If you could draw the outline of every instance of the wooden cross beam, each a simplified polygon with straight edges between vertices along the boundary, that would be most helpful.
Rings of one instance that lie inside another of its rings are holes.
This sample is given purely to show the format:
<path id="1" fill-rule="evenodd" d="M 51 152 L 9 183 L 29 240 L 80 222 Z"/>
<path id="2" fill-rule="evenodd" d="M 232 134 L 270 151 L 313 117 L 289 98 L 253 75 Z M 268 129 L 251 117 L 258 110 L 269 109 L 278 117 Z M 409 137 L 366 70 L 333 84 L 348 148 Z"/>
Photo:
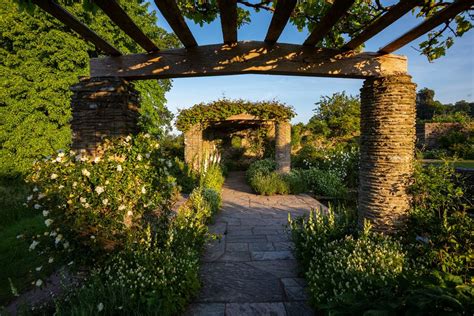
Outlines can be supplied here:
<path id="1" fill-rule="evenodd" d="M 106 54 L 113 56 L 120 56 L 122 53 L 102 38 L 72 15 L 66 10 L 52 0 L 33 0 L 32 2 L 38 6 L 42 9 L 47 12 L 77 33 L 83 38 L 88 41 L 94 44 L 95 46 Z"/>
<path id="2" fill-rule="evenodd" d="M 296 5 L 297 0 L 278 0 L 272 18 L 265 40 L 266 43 L 272 44 L 277 42 L 291 15 Z"/>
<path id="3" fill-rule="evenodd" d="M 229 45 L 222 44 L 202 46 L 186 49 L 175 49 L 146 54 L 140 54 L 103 58 L 94 58 L 90 60 L 91 77 L 122 77 L 128 79 L 158 79 L 188 77 L 246 74 L 261 74 L 332 77 L 345 78 L 359 78 L 380 77 L 407 73 L 407 62 L 405 57 L 394 55 L 387 55 L 375 53 L 357 53 L 331 49 L 308 47 L 297 45 L 276 43 L 271 45 L 261 42 L 240 42 Z"/>
<path id="4" fill-rule="evenodd" d="M 355 49 L 367 41 L 392 24 L 404 15 L 417 6 L 421 4 L 421 2 L 417 0 L 402 0 L 395 5 L 386 13 L 380 17 L 371 24 L 366 28 L 357 36 L 351 39 L 349 42 L 344 45 L 342 49 L 347 50 L 351 50 Z"/>
<path id="5" fill-rule="evenodd" d="M 326 14 L 315 28 L 311 33 L 304 43 L 305 46 L 314 46 L 318 44 L 330 31 L 335 24 L 344 16 L 355 1 L 356 0 L 335 0 L 334 2 Z"/>
<path id="6" fill-rule="evenodd" d="M 232 43 L 237 42 L 237 0 L 217 0 L 220 12 L 221 25 L 222 27 L 224 43 L 228 44 Z"/>
<path id="7" fill-rule="evenodd" d="M 149 52 L 154 51 L 158 51 L 159 49 L 141 30 L 115 0 L 93 0 L 104 12 L 112 21 L 146 51 Z"/>
<path id="8" fill-rule="evenodd" d="M 186 23 L 179 9 L 175 0 L 155 0 L 155 3 L 170 26 L 175 34 L 176 34 L 185 47 L 193 47 L 198 45 L 194 37 Z"/>
<path id="9" fill-rule="evenodd" d="M 389 53 L 393 52 L 419 37 L 430 31 L 443 23 L 447 22 L 458 14 L 462 12 L 470 9 L 473 4 L 473 0 L 457 0 L 439 12 L 409 31 L 390 43 L 385 46 L 379 50 L 379 53 Z"/>

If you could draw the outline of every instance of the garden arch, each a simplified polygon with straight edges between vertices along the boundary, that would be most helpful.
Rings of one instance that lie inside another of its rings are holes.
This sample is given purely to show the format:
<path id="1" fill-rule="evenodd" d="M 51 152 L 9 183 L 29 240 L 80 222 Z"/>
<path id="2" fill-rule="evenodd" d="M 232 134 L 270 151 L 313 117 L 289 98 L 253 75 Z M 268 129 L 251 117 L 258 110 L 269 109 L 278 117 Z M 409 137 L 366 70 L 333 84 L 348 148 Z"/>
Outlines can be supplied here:
<path id="1" fill-rule="evenodd" d="M 52 0 L 32 0 L 39 6 L 101 49 L 108 57 L 91 58 L 90 78 L 84 78 L 73 87 L 74 95 L 72 100 L 73 114 L 72 126 L 74 141 L 73 147 L 77 149 L 93 149 L 103 136 L 121 135 L 136 131 L 138 96 L 129 81 L 134 80 L 244 74 L 268 74 L 365 79 L 361 92 L 361 145 L 359 203 L 359 223 L 368 218 L 377 230 L 388 231 L 394 230 L 403 219 L 409 207 L 410 199 L 406 191 L 412 177 L 415 139 L 415 86 L 407 72 L 407 61 L 405 57 L 389 54 L 471 7 L 472 0 L 457 0 L 390 43 L 375 53 L 359 53 L 354 50 L 418 5 L 418 1 L 402 0 L 356 35 L 340 49 L 321 48 L 317 46 L 355 1 L 351 0 L 335 0 L 329 10 L 302 45 L 276 43 L 298 0 L 282 0 L 278 1 L 264 42 L 237 42 L 237 0 L 218 0 L 223 34 L 223 44 L 198 46 L 181 13 L 175 0 L 154 0 L 157 6 L 185 48 L 162 51 L 140 30 L 115 0 L 93 0 L 97 5 L 128 35 L 148 52 L 143 54 L 124 55 Z"/>
<path id="2" fill-rule="evenodd" d="M 234 100 L 222 99 L 206 104 L 198 104 L 188 109 L 181 110 L 177 118 L 177 127 L 184 135 L 185 153 L 185 162 L 196 170 L 201 168 L 203 159 L 216 153 L 214 137 L 238 131 L 265 127 L 270 132 L 268 136 L 275 141 L 275 160 L 277 164 L 277 171 L 284 173 L 290 171 L 291 163 L 291 127 L 290 120 L 295 114 L 291 108 L 274 101 L 251 102 L 242 100 Z"/>

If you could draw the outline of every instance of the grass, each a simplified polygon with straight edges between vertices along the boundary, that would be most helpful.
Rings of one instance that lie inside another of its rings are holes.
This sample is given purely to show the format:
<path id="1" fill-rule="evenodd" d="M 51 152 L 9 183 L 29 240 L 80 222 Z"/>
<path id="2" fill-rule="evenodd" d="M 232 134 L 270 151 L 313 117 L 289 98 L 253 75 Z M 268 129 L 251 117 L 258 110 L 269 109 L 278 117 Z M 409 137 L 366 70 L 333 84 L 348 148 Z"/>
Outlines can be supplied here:
<path id="1" fill-rule="evenodd" d="M 0 178 L 0 215 L 2 219 L 0 225 L 0 306 L 6 304 L 14 298 L 11 288 L 10 281 L 20 294 L 31 286 L 31 284 L 36 278 L 34 274 L 36 267 L 43 266 L 42 272 L 47 274 L 51 272 L 53 267 L 45 262 L 33 253 L 28 250 L 30 242 L 28 237 L 17 238 L 18 235 L 30 236 L 37 234 L 43 233 L 45 228 L 42 216 L 38 211 L 32 210 L 23 205 L 29 192 L 29 187 L 20 179 L 8 179 Z"/>
<path id="2" fill-rule="evenodd" d="M 458 160 L 452 162 L 455 168 L 456 167 L 461 168 L 465 168 L 474 169 L 474 160 Z M 431 159 L 423 159 L 422 162 L 425 163 L 435 164 L 439 164 L 443 163 L 443 160 Z"/>

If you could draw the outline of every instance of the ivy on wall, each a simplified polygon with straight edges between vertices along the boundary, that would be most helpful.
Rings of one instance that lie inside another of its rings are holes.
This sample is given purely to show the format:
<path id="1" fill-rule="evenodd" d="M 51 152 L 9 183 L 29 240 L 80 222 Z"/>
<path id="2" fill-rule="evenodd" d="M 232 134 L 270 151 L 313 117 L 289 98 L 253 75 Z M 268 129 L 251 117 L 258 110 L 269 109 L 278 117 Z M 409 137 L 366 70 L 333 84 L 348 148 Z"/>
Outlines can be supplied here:
<path id="1" fill-rule="evenodd" d="M 223 98 L 209 103 L 203 103 L 197 104 L 188 109 L 180 110 L 177 119 L 176 126 L 180 131 L 185 132 L 190 129 L 192 125 L 200 124 L 205 127 L 211 122 L 224 120 L 233 115 L 242 114 L 249 114 L 263 120 L 269 120 L 282 121 L 289 120 L 295 116 L 293 108 L 276 101 L 265 101 L 253 102 L 240 99 L 232 100 Z"/>

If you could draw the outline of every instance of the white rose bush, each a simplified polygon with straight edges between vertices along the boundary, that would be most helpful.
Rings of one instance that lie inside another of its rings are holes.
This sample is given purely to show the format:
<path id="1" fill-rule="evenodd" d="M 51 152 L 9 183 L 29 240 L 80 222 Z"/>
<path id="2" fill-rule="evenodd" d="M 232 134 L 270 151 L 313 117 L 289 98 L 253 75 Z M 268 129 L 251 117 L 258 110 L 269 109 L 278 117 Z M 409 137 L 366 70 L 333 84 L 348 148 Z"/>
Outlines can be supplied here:
<path id="1" fill-rule="evenodd" d="M 105 252 L 111 252 L 124 247 L 127 242 L 132 242 L 143 228 L 146 218 L 161 222 L 167 222 L 171 198 L 174 192 L 175 180 L 169 173 L 166 159 L 161 156 L 159 143 L 146 135 L 141 134 L 134 137 L 119 138 L 105 141 L 98 149 L 95 157 L 82 153 L 73 152 L 65 153 L 61 152 L 55 157 L 36 162 L 28 179 L 34 188 L 28 202 L 32 207 L 43 215 L 46 233 L 34 242 L 41 242 L 42 250 L 50 250 L 54 252 L 77 252 L 84 251 L 88 254 L 98 255 Z"/>

